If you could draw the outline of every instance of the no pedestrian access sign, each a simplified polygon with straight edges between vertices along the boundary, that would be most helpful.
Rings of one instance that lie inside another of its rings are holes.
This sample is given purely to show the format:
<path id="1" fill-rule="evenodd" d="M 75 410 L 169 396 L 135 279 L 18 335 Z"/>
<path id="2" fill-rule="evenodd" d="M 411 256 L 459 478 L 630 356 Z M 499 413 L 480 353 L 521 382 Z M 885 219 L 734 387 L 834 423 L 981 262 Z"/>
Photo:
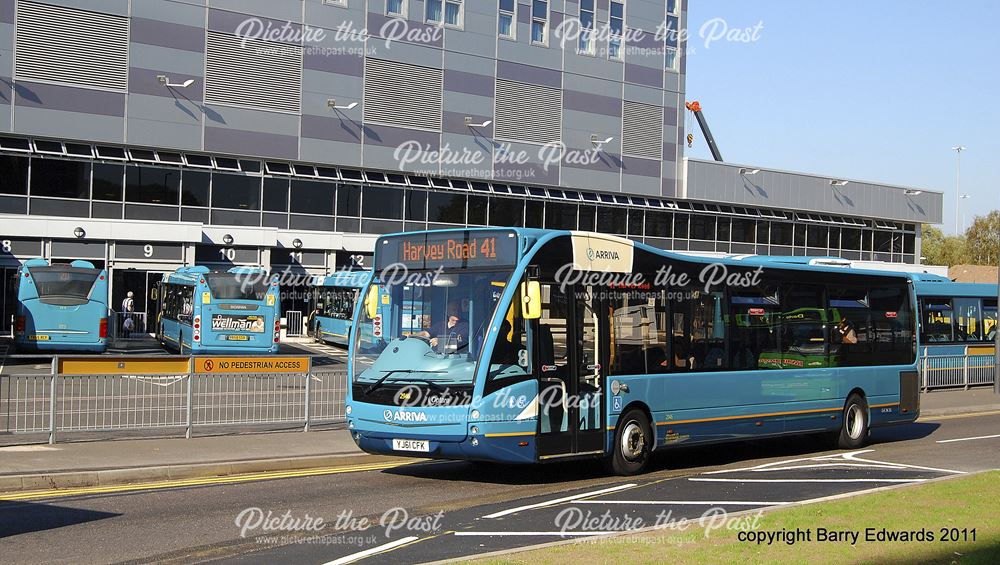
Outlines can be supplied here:
<path id="1" fill-rule="evenodd" d="M 270 357 L 195 357 L 193 363 L 195 373 L 202 374 L 249 373 L 308 373 L 310 369 L 310 358 L 293 356 L 274 356 Z"/>

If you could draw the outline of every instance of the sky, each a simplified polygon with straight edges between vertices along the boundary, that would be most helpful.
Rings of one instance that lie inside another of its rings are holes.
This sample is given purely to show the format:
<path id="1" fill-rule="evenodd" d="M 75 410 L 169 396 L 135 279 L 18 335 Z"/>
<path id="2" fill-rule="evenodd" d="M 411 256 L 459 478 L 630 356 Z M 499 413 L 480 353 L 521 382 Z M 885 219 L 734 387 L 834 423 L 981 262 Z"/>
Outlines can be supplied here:
<path id="1" fill-rule="evenodd" d="M 944 233 L 954 233 L 956 222 L 956 152 L 950 148 L 962 144 L 960 193 L 970 195 L 960 205 L 966 228 L 977 215 L 1000 208 L 1000 4 L 995 0 L 880 0 L 827 2 L 807 0 L 690 0 L 686 98 L 698 100 L 724 158 L 729 162 L 907 186 L 944 192 Z M 688 157 L 712 159 L 694 117 L 687 111 L 686 131 L 695 134 L 694 147 L 685 150 Z M 714 38 L 728 33 L 741 41 Z"/>

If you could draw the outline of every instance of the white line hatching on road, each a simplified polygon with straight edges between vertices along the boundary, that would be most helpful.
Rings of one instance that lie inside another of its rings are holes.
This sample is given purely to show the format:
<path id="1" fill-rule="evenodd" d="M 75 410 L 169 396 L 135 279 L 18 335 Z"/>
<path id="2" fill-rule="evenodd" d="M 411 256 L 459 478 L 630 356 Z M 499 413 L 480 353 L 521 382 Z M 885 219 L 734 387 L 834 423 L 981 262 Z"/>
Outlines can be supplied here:
<path id="1" fill-rule="evenodd" d="M 732 473 L 741 471 L 760 472 L 794 470 L 803 470 L 816 468 L 837 467 L 861 467 L 899 470 L 912 469 L 953 474 L 965 474 L 962 471 L 867 459 L 858 457 L 862 454 L 874 452 L 874 448 L 838 454 L 807 458 L 799 458 L 767 463 L 750 467 L 731 469 L 725 469 L 707 472 L 702 474 L 709 475 Z M 800 465 L 791 465 L 797 463 L 807 463 Z"/>
<path id="2" fill-rule="evenodd" d="M 748 479 L 724 478 L 702 478 L 695 477 L 687 479 L 690 481 L 709 482 L 731 482 L 754 483 L 844 483 L 867 482 L 907 483 L 912 482 L 922 482 L 928 480 L 915 478 L 911 479 L 895 478 L 887 478 L 883 479 L 873 478 L 851 478 L 829 479 Z"/>
<path id="3" fill-rule="evenodd" d="M 853 452 L 851 453 L 844 454 L 844 458 L 852 461 L 856 461 L 865 463 L 888 464 L 896 465 L 900 467 L 943 473 L 954 474 L 965 474 L 964 471 L 930 467 L 899 463 L 888 463 L 857 457 L 857 454 L 864 452 Z"/>
<path id="4" fill-rule="evenodd" d="M 980 436 L 963 438 L 959 438 L 944 440 L 939 440 L 935 443 L 947 443 L 965 441 L 970 441 L 974 440 L 987 439 L 1000 438 L 1000 434 L 994 434 L 996 435 Z"/>
<path id="5" fill-rule="evenodd" d="M 706 506 L 725 506 L 723 505 L 738 506 L 744 505 L 753 506 L 772 506 L 792 504 L 794 502 L 780 501 L 688 501 L 666 500 L 581 500 L 572 502 L 575 504 L 624 504 L 647 505 L 683 505 Z"/>
<path id="6" fill-rule="evenodd" d="M 374 555 L 388 551 L 397 547 L 419 539 L 417 536 L 409 536 L 374 547 L 327 562 L 323 565 L 343 565 L 361 560 Z"/>
<path id="7" fill-rule="evenodd" d="M 500 531 L 490 532 L 480 532 L 473 531 L 469 532 L 455 532 L 454 536 L 473 537 L 484 537 L 505 536 L 509 537 L 530 536 L 578 537 L 585 536 L 599 536 L 620 533 L 622 531 L 602 531 L 570 532 L 556 531 L 552 532 L 530 531 L 504 532 Z"/>
<path id="8" fill-rule="evenodd" d="M 579 494 L 530 505 L 523 506 L 505 510 L 484 516 L 484 518 L 497 518 L 523 511 L 551 506 L 584 498 L 617 491 L 638 486 L 633 483 L 629 483 L 586 493 Z"/>

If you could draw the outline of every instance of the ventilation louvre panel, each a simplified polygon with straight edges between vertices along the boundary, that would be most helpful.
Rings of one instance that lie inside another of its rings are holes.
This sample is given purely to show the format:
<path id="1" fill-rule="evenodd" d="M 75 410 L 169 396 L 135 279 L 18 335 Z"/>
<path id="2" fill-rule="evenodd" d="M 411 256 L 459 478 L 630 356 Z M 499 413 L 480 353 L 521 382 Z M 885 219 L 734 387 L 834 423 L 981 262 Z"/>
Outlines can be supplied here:
<path id="1" fill-rule="evenodd" d="M 562 120 L 562 91 L 558 89 L 504 80 L 496 80 L 496 138 L 539 143 L 547 143 L 561 140 Z"/>
<path id="2" fill-rule="evenodd" d="M 300 112 L 303 59 L 303 49 L 299 46 L 255 40 L 247 40 L 244 48 L 242 38 L 228 34 L 209 31 L 207 42 L 205 90 L 205 103 L 233 105 L 296 113 Z"/>
<path id="3" fill-rule="evenodd" d="M 397 126 L 427 129 L 440 131 L 442 127 L 443 70 L 404 63 L 370 58 L 366 58 L 364 86 L 365 96 L 364 121 Z"/>
<path id="4" fill-rule="evenodd" d="M 634 102 L 625 100 L 623 110 L 623 140 L 622 151 L 624 155 L 649 158 L 660 160 L 662 157 L 663 107 Z"/>
<path id="5" fill-rule="evenodd" d="M 17 5 L 15 77 L 19 80 L 35 80 L 122 91 L 127 91 L 129 25 L 128 18 L 60 6 L 36 3 L 21 0 Z"/>

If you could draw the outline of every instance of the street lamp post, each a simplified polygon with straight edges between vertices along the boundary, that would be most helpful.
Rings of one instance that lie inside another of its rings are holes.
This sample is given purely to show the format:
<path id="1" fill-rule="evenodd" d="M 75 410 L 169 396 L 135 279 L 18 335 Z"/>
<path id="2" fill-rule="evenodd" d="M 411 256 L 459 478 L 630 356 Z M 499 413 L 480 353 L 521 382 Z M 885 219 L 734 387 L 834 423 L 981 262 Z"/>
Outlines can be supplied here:
<path id="1" fill-rule="evenodd" d="M 961 200 L 962 198 L 960 190 L 960 174 L 961 152 L 967 149 L 966 147 L 959 145 L 951 148 L 957 153 L 956 171 L 956 208 L 955 225 L 956 235 L 961 235 L 959 223 L 960 223 L 960 216 Z"/>

